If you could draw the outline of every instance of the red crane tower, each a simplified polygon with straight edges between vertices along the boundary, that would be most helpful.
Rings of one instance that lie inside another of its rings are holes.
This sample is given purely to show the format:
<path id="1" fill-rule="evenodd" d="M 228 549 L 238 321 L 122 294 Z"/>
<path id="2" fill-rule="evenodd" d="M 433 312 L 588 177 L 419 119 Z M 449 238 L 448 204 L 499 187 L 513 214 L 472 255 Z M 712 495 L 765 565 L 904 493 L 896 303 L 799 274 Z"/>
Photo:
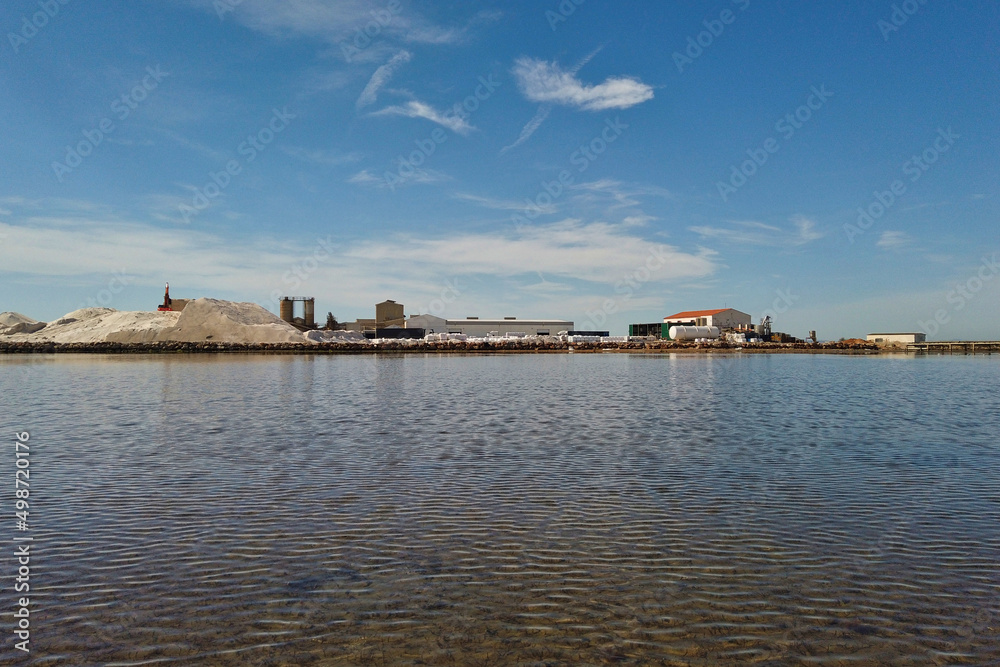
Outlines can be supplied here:
<path id="1" fill-rule="evenodd" d="M 172 306 L 171 308 L 172 301 L 169 295 L 169 283 L 166 283 L 164 301 L 157 309 L 159 311 L 172 311 Z"/>

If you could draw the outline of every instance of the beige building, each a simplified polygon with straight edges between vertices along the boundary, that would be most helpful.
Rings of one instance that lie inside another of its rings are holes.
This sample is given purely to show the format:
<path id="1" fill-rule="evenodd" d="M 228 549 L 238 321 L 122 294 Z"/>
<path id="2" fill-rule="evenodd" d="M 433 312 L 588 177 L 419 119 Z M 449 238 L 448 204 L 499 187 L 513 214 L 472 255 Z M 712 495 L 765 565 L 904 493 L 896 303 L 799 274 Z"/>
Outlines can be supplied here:
<path id="1" fill-rule="evenodd" d="M 376 325 L 380 328 L 389 324 L 401 324 L 401 321 L 405 319 L 403 304 L 399 304 L 392 300 L 387 300 L 375 305 L 375 317 Z"/>
<path id="2" fill-rule="evenodd" d="M 879 344 L 893 344 L 920 343 L 926 341 L 926 334 L 919 332 L 908 332 L 904 333 L 871 333 L 867 335 L 867 341 Z"/>
<path id="3" fill-rule="evenodd" d="M 481 319 L 477 317 L 470 317 L 462 319 L 446 319 L 430 315 L 415 315 L 406 320 L 406 327 L 424 329 L 426 333 L 459 333 L 474 337 L 485 337 L 489 335 L 496 335 L 500 336 L 520 334 L 525 335 L 548 335 L 555 336 L 561 332 L 573 330 L 574 322 L 565 320 L 545 319 L 519 319 L 515 317 L 507 317 L 499 319 Z"/>
<path id="4" fill-rule="evenodd" d="M 404 305 L 391 300 L 387 300 L 375 305 L 375 319 L 358 319 L 353 322 L 349 322 L 344 325 L 346 329 L 360 332 L 393 326 L 405 327 Z"/>
<path id="5" fill-rule="evenodd" d="M 689 311 L 680 312 L 664 318 L 663 322 L 670 326 L 684 326 L 717 327 L 721 329 L 734 329 L 740 326 L 749 327 L 752 323 L 751 315 L 729 308 L 709 310 Z"/>
<path id="6" fill-rule="evenodd" d="M 352 322 L 348 322 L 344 324 L 346 330 L 362 332 L 366 330 L 372 330 L 376 328 L 376 323 L 374 319 L 359 319 Z"/>

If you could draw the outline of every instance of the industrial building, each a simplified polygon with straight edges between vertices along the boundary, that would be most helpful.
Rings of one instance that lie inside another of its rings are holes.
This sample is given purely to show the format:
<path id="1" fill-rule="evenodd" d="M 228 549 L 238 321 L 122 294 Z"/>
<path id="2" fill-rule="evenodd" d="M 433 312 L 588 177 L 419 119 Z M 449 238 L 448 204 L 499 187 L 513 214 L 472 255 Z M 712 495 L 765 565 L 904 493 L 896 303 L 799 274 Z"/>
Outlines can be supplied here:
<path id="1" fill-rule="evenodd" d="M 470 317 L 462 319 L 447 319 L 428 314 L 414 315 L 406 319 L 404 313 L 404 305 L 391 300 L 387 300 L 375 305 L 375 319 L 360 319 L 345 324 L 347 329 L 362 332 L 378 337 L 408 338 L 413 337 L 413 331 L 405 333 L 396 329 L 422 330 L 427 334 L 438 333 L 464 334 L 471 337 L 485 337 L 489 335 L 556 335 L 561 332 L 571 331 L 574 327 L 574 321 L 549 319 L 541 320 L 519 319 L 515 317 L 506 317 L 499 319 L 481 319 L 477 317 Z"/>
<path id="2" fill-rule="evenodd" d="M 729 308 L 709 310 L 685 311 L 663 318 L 663 322 L 629 324 L 628 336 L 672 339 L 670 332 L 671 327 L 690 327 L 715 328 L 719 330 L 736 330 L 753 331 L 751 315 Z"/>
<path id="3" fill-rule="evenodd" d="M 280 319 L 302 330 L 316 329 L 315 320 L 315 301 L 314 297 L 282 296 L 279 301 L 279 315 Z M 296 318 L 294 312 L 295 310 L 294 305 L 297 301 L 303 303 L 303 318 Z"/>
<path id="4" fill-rule="evenodd" d="M 732 329 L 750 327 L 752 323 L 751 315 L 729 308 L 724 309 L 689 311 L 680 312 L 664 318 L 663 323 L 669 326 L 683 326 L 716 327 L 720 329 Z"/>
<path id="5" fill-rule="evenodd" d="M 362 332 L 386 328 L 394 326 L 405 327 L 404 305 L 391 300 L 387 300 L 375 305 L 375 319 L 359 319 L 345 324 L 345 329 Z"/>
<path id="6" fill-rule="evenodd" d="M 922 332 L 909 332 L 905 333 L 869 333 L 867 336 L 867 341 L 882 344 L 903 343 L 901 344 L 912 343 L 919 343 L 926 342 L 926 334 Z"/>
<path id="7" fill-rule="evenodd" d="M 447 333 L 464 334 L 471 337 L 485 337 L 489 335 L 507 336 L 516 335 L 553 335 L 574 330 L 574 322 L 563 320 L 519 319 L 515 317 L 505 317 L 501 319 L 481 319 L 477 317 L 469 317 L 462 319 L 447 319 L 427 314 L 412 316 L 406 320 L 406 328 L 417 328 L 424 329 L 426 333 Z"/>
<path id="8" fill-rule="evenodd" d="M 654 323 L 629 324 L 628 331 L 629 336 L 641 337 L 670 338 L 668 333 L 670 325 L 664 322 L 656 322 Z"/>
<path id="9" fill-rule="evenodd" d="M 405 318 L 403 304 L 399 304 L 392 300 L 387 300 L 376 305 L 376 325 L 383 327 L 387 327 L 396 324 L 401 326 Z"/>

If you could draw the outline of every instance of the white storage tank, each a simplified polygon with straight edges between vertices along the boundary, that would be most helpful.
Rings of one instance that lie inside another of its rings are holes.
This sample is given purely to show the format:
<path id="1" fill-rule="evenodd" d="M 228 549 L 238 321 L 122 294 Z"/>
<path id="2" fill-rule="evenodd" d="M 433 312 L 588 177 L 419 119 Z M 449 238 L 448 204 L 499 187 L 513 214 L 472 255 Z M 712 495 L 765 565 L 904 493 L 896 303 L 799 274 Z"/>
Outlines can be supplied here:
<path id="1" fill-rule="evenodd" d="M 677 325 L 669 327 L 668 334 L 670 339 L 680 341 L 694 340 L 699 338 L 716 339 L 720 337 L 720 331 L 718 327 L 696 326 L 684 326 Z"/>

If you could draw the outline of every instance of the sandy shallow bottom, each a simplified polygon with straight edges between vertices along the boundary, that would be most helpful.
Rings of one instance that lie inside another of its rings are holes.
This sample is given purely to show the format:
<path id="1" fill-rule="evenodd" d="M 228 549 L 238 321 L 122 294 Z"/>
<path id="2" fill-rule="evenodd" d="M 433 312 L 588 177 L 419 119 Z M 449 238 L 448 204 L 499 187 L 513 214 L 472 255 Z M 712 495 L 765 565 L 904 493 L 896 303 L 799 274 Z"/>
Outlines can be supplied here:
<path id="1" fill-rule="evenodd" d="M 0 360 L 10 419 L 33 430 L 34 596 L 32 664 L 385 665 L 765 664 L 770 665 L 984 665 L 1000 661 L 1000 463 L 993 426 L 980 417 L 999 408 L 995 361 L 796 356 L 719 359 L 611 355 L 330 357 L 56 357 Z M 910 386 L 930 387 L 920 401 L 907 401 Z M 601 396 L 563 389 L 601 386 Z"/>

